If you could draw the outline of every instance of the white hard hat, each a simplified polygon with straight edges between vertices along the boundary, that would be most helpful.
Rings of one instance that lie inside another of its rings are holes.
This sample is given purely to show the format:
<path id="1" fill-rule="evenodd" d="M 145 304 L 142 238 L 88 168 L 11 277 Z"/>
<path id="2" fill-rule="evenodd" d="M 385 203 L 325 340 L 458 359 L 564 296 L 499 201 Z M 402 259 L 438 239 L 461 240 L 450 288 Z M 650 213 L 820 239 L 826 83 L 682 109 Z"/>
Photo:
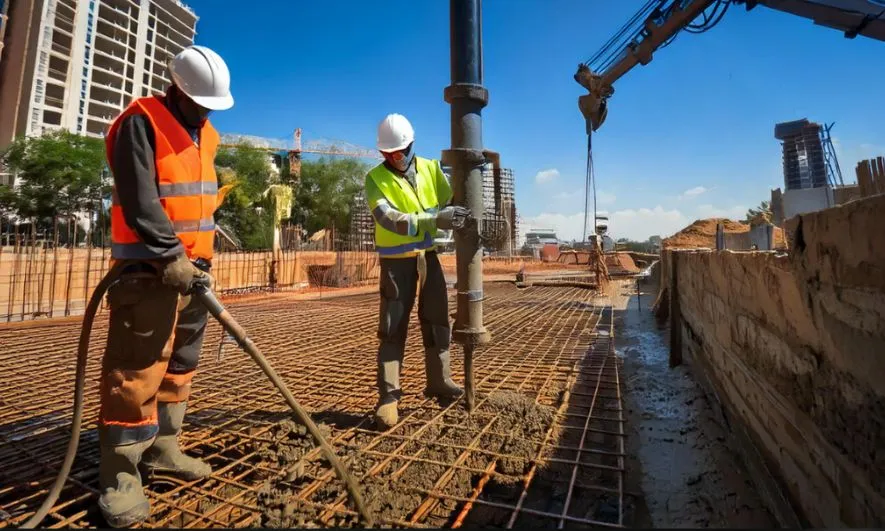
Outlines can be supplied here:
<path id="1" fill-rule="evenodd" d="M 390 114 L 378 125 L 377 144 L 377 148 L 383 152 L 395 152 L 403 149 L 413 142 L 415 137 L 413 128 L 409 121 L 403 115 L 397 114 Z"/>
<path id="2" fill-rule="evenodd" d="M 214 110 L 225 110 L 231 108 L 234 103 L 230 90 L 230 73 L 228 67 L 220 56 L 209 48 L 197 45 L 186 47 L 170 61 L 169 66 L 170 75 L 174 84 L 197 104 L 207 109 Z"/>

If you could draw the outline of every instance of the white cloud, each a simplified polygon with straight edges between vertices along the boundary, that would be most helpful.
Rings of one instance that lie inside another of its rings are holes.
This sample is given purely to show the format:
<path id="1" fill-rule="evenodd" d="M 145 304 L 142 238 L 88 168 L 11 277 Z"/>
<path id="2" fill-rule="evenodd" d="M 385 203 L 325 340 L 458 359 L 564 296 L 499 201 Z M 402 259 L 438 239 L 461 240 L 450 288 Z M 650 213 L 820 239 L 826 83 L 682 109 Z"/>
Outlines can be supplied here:
<path id="1" fill-rule="evenodd" d="M 651 209 L 646 208 L 617 210 L 609 214 L 609 234 L 614 238 L 626 237 L 635 240 L 644 240 L 653 235 L 667 236 L 680 230 L 688 224 L 688 219 L 678 210 L 666 210 L 659 205 Z M 534 217 L 523 218 L 520 223 L 520 231 L 523 235 L 528 229 L 549 228 L 554 229 L 561 240 L 580 240 L 583 234 L 584 214 L 580 212 L 571 214 L 551 213 L 543 213 Z M 599 215 L 605 215 L 604 211 L 599 211 Z"/>
<path id="2" fill-rule="evenodd" d="M 560 174 L 556 168 L 539 171 L 535 176 L 535 182 L 538 184 L 544 184 L 552 181 L 558 178 Z"/>
<path id="3" fill-rule="evenodd" d="M 726 218 L 734 220 L 739 220 L 744 219 L 748 210 L 748 207 L 740 205 L 736 205 L 728 208 L 717 208 L 710 204 L 704 204 L 697 207 L 697 212 L 700 219 L 713 218 Z"/>
<path id="4" fill-rule="evenodd" d="M 709 191 L 709 189 L 705 187 L 701 186 L 696 186 L 685 191 L 681 194 L 680 198 L 689 198 L 696 197 L 705 193 Z"/>

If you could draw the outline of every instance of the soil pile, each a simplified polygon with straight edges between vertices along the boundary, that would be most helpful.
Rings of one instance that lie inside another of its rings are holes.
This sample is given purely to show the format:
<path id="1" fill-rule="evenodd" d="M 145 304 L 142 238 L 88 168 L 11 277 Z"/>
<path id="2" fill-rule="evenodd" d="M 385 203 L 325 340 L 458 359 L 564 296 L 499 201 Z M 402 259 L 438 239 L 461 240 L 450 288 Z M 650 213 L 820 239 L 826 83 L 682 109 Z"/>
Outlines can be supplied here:
<path id="1" fill-rule="evenodd" d="M 528 469 L 554 419 L 554 408 L 537 404 L 532 399 L 513 392 L 501 392 L 477 399 L 486 399 L 472 416 L 458 406 L 444 414 L 443 424 L 408 424 L 396 430 L 397 437 L 384 437 L 368 452 L 359 451 L 375 437 L 368 433 L 361 433 L 346 446 L 336 449 L 359 479 L 366 503 L 379 525 L 408 521 L 418 511 L 432 515 L 424 522 L 431 525 L 444 525 L 453 518 L 459 503 L 444 500 L 422 505 L 429 491 L 437 490 L 464 497 L 469 496 L 482 474 L 473 470 L 486 470 L 499 455 L 495 468 L 495 481 L 516 486 L 520 478 Z M 274 432 L 275 442 L 259 452 L 271 463 L 285 468 L 286 473 L 268 479 L 259 491 L 258 504 L 262 511 L 261 526 L 272 528 L 305 527 L 360 527 L 363 523 L 355 516 L 325 514 L 321 506 L 343 501 L 348 508 L 354 509 L 340 481 L 336 478 L 324 484 L 307 502 L 298 498 L 296 493 L 317 474 L 328 470 L 327 462 L 318 468 L 303 462 L 302 456 L 313 446 L 303 428 L 287 425 Z M 379 453 L 391 453 L 403 444 L 398 457 L 387 457 Z M 435 411 L 418 412 L 418 417 L 430 419 Z M 483 432 L 490 415 L 497 417 L 492 426 Z M 456 469 L 445 474 L 453 463 L 472 470 Z M 304 475 L 305 466 L 314 472 Z M 363 478 L 372 469 L 373 475 Z"/>
<path id="2" fill-rule="evenodd" d="M 664 239 L 662 245 L 666 249 L 716 248 L 716 228 L 718 223 L 722 223 L 724 232 L 737 234 L 749 232 L 749 225 L 724 218 L 710 218 L 697 220 L 684 229 L 669 237 Z M 783 229 L 774 227 L 774 244 L 776 248 L 782 248 L 786 246 L 786 242 Z"/>
<path id="3" fill-rule="evenodd" d="M 621 252 L 615 252 L 605 254 L 605 262 L 609 272 L 611 275 L 628 274 L 633 274 L 638 273 L 641 271 L 629 253 Z"/>

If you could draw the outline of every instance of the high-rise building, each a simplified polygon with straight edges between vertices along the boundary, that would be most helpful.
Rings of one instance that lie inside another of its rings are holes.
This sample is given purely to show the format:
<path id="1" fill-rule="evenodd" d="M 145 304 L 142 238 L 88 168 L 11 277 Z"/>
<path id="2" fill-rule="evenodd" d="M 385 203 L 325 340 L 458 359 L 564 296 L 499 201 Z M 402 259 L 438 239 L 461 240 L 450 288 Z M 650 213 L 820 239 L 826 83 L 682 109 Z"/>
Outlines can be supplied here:
<path id="1" fill-rule="evenodd" d="M 0 64 L 0 150 L 19 135 L 36 135 L 59 129 L 101 138 L 117 114 L 135 98 L 164 91 L 169 82 L 166 69 L 167 61 L 185 47 L 193 44 L 197 17 L 193 10 L 178 0 L 1 0 L 7 17 Z"/>

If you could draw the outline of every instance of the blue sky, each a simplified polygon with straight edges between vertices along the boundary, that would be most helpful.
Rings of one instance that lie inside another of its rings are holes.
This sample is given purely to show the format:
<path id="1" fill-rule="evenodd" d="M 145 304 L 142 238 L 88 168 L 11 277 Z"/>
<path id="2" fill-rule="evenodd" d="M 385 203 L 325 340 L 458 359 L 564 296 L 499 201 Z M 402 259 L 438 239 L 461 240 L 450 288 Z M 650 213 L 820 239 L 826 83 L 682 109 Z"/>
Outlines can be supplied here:
<path id="1" fill-rule="evenodd" d="M 600 209 L 609 211 L 611 234 L 637 239 L 673 233 L 697 218 L 716 216 L 741 217 L 747 208 L 769 198 L 769 189 L 783 184 L 779 144 L 773 137 L 774 123 L 806 117 L 817 122 L 837 122 L 833 131 L 844 176 L 853 182 L 856 161 L 885 153 L 885 108 L 880 103 L 885 95 L 885 44 L 861 37 L 850 41 L 837 31 L 815 26 L 808 20 L 759 7 L 751 12 L 734 6 L 719 25 L 703 35 L 683 34 L 646 67 L 637 67 L 616 84 L 606 123 L 593 138 Z M 231 68 L 235 108 L 212 117 L 219 130 L 271 137 L 289 137 L 295 127 L 303 127 L 305 138 L 337 138 L 372 147 L 378 121 L 391 111 L 406 114 L 416 128 L 418 153 L 435 159 L 449 144 L 449 108 L 441 96 L 449 80 L 448 0 L 420 0 L 306 2 L 263 0 L 257 9 L 233 9 L 230 1 L 188 0 L 199 16 L 197 42 L 219 51 Z M 578 63 L 587 59 L 639 8 L 643 0 L 485 0 L 483 7 L 484 82 L 490 93 L 490 104 L 484 111 L 484 141 L 516 175 L 517 206 L 524 227 L 554 227 L 563 238 L 580 237 L 583 213 L 583 183 L 586 137 L 576 98 L 585 90 L 572 79 Z"/>

